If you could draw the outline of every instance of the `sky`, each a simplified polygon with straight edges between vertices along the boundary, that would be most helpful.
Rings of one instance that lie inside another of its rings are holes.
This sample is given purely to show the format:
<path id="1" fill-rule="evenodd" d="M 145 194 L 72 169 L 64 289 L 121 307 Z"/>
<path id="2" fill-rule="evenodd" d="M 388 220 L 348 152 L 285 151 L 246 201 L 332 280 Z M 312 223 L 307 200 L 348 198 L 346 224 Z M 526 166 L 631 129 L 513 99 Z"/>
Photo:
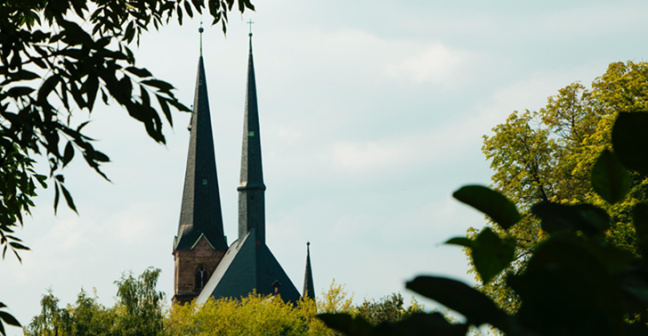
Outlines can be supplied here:
<path id="1" fill-rule="evenodd" d="M 299 290 L 303 285 L 307 242 L 310 241 L 316 295 L 328 289 L 333 281 L 343 285 L 356 302 L 377 299 L 398 291 L 408 298 L 414 294 L 403 288 L 406 281 L 422 274 L 448 276 L 474 285 L 464 254 L 459 247 L 442 244 L 451 237 L 466 235 L 467 228 L 484 226 L 485 216 L 452 199 L 451 192 L 467 184 L 489 185 L 492 172 L 481 151 L 483 136 L 515 110 L 538 110 L 561 88 L 577 80 L 587 85 L 604 73 L 610 62 L 645 61 L 648 5 L 645 1 L 404 1 L 315 1 L 255 0 L 256 12 L 231 13 L 226 37 L 218 26 L 205 26 L 203 48 L 225 230 L 229 243 L 237 237 L 237 206 L 248 47 L 248 20 L 253 20 L 253 39 L 265 181 L 267 244 Z M 101 166 L 112 182 L 105 181 L 82 161 L 75 159 L 63 172 L 80 214 L 63 207 L 54 216 L 52 190 L 40 190 L 33 213 L 17 233 L 32 250 L 22 253 L 22 265 L 10 254 L 0 264 L 0 298 L 24 325 L 40 312 L 39 301 L 49 288 L 64 304 L 73 303 L 81 289 L 96 294 L 102 304 L 113 305 L 117 291 L 114 281 L 130 270 L 136 276 L 150 266 L 162 269 L 158 289 L 173 296 L 173 238 L 177 231 L 188 145 L 188 113 L 173 113 L 174 128 L 165 126 L 166 146 L 148 138 L 143 127 L 116 104 L 96 107 L 91 116 L 84 111 L 74 112 L 78 122 L 91 118 L 86 133 L 97 139 L 95 147 L 109 155 L 112 162 Z M 144 34 L 136 54 L 137 65 L 172 83 L 180 100 L 189 106 L 193 100 L 198 57 L 200 16 L 179 26 L 175 23 Z M 417 297 L 428 308 L 438 307 L 437 303 Z M 9 335 L 21 335 L 20 329 L 12 329 Z"/>

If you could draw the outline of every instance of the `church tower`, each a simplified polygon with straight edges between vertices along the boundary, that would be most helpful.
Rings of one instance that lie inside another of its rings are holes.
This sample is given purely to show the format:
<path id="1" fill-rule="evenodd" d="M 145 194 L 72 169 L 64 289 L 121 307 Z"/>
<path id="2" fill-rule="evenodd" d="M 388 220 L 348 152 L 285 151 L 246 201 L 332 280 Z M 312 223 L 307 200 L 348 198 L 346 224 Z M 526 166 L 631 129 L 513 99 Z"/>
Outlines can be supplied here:
<path id="1" fill-rule="evenodd" d="M 173 252 L 175 264 L 173 303 L 182 303 L 188 302 L 195 298 L 202 290 L 220 262 L 228 248 L 224 233 L 218 182 L 216 169 L 214 145 L 212 131 L 206 79 L 202 51 L 202 36 L 203 28 L 200 26 L 200 52 L 192 117 L 189 128 L 190 138 L 185 180 L 178 231 L 173 244 Z"/>
<path id="2" fill-rule="evenodd" d="M 245 297 L 254 292 L 261 295 L 279 295 L 285 301 L 297 303 L 301 296 L 292 282 L 266 244 L 265 205 L 264 195 L 266 188 L 263 178 L 259 119 L 252 49 L 252 33 L 250 33 L 250 45 L 244 119 L 240 183 L 237 189 L 239 194 L 239 210 L 238 237 L 237 241 L 233 242 L 206 285 L 204 289 L 196 299 L 197 304 L 204 303 L 211 297 L 218 299 L 223 297 L 236 298 Z"/>
<path id="3" fill-rule="evenodd" d="M 239 220 L 238 240 L 242 239 L 254 228 L 256 232 L 256 245 L 265 244 L 265 193 L 266 187 L 263 180 L 259 119 L 252 48 L 252 35 L 250 32 L 250 44 L 248 66 L 248 72 L 244 121 L 243 141 L 241 162 L 240 183 L 237 189 L 239 193 Z"/>

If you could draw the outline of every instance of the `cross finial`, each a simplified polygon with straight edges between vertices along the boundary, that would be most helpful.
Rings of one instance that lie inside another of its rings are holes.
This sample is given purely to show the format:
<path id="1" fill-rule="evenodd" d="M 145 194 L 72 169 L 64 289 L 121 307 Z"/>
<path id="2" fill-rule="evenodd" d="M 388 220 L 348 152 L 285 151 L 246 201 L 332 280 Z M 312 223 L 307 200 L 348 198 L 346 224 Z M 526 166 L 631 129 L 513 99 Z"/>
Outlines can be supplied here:
<path id="1" fill-rule="evenodd" d="M 250 27 L 249 28 L 250 32 L 249 33 L 250 36 L 252 36 L 252 24 L 253 24 L 255 23 L 251 21 L 251 19 L 246 23 L 248 23 Z"/>

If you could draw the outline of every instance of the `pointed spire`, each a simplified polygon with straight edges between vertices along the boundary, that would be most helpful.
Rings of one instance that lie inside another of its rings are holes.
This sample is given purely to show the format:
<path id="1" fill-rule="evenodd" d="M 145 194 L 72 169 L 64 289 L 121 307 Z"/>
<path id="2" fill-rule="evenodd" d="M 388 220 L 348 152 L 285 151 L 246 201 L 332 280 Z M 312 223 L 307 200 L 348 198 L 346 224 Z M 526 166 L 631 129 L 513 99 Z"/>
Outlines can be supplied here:
<path id="1" fill-rule="evenodd" d="M 309 250 L 310 242 L 307 242 L 307 251 L 306 268 L 305 272 L 304 283 L 303 296 L 308 297 L 315 300 L 315 293 L 313 279 L 311 264 L 310 257 L 310 252 Z"/>
<path id="2" fill-rule="evenodd" d="M 192 249 L 203 235 L 214 249 L 227 249 L 226 239 L 224 235 L 221 207 L 215 160 L 214 144 L 212 132 L 206 80 L 202 54 L 199 58 L 195 96 L 190 128 L 190 139 L 185 180 L 178 234 L 173 249 Z M 202 34 L 202 27 L 198 30 Z"/>
<path id="3" fill-rule="evenodd" d="M 251 42 L 252 37 L 250 33 L 250 49 L 248 67 L 247 92 L 246 97 L 241 165 L 239 192 L 239 239 L 245 237 L 250 230 L 256 229 L 257 244 L 265 244 L 265 222 L 264 193 L 266 189 L 263 178 L 260 136 L 260 131 L 254 69 Z"/>

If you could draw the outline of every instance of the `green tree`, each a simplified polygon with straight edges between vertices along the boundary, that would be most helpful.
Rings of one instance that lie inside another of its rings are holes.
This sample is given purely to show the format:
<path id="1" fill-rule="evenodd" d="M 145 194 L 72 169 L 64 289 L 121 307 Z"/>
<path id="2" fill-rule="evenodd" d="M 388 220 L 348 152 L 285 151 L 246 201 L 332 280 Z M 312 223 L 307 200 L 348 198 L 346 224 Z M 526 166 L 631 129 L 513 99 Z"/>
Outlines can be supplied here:
<path id="1" fill-rule="evenodd" d="M 365 301 L 357 307 L 357 315 L 362 317 L 368 321 L 371 325 L 378 325 L 385 322 L 397 322 L 406 319 L 413 314 L 423 312 L 424 307 L 418 304 L 413 297 L 409 307 L 405 308 L 404 305 L 404 297 L 399 293 L 393 293 L 390 295 L 384 297 L 377 301 L 373 300 L 370 301 L 365 299 Z"/>
<path id="2" fill-rule="evenodd" d="M 320 318 L 330 327 L 352 336 L 381 335 L 466 335 L 472 327 L 491 325 L 496 331 L 513 336 L 547 335 L 566 336 L 594 335 L 609 336 L 648 335 L 648 321 L 645 317 L 648 307 L 648 262 L 645 257 L 648 252 L 648 202 L 636 203 L 631 210 L 631 224 L 636 234 L 636 251 L 629 251 L 627 247 L 610 244 L 608 236 L 616 222 L 611 212 L 631 193 L 633 178 L 648 178 L 648 110 L 629 109 L 618 113 L 607 136 L 611 139 L 611 150 L 604 149 L 593 162 L 589 178 L 593 191 L 610 211 L 589 203 L 571 204 L 543 200 L 531 206 L 529 210 L 538 220 L 545 239 L 537 243 L 529 253 L 522 270 L 512 268 L 521 241 L 512 237 L 518 225 L 524 225 L 524 218 L 517 206 L 502 193 L 483 186 L 464 186 L 453 194 L 456 199 L 471 206 L 487 215 L 493 224 L 473 237 L 459 237 L 451 239 L 447 243 L 466 247 L 482 285 L 487 285 L 506 271 L 505 284 L 518 296 L 516 312 L 508 312 L 487 295 L 468 285 L 448 278 L 429 276 L 419 276 L 406 284 L 407 288 L 436 301 L 463 315 L 466 322 L 455 324 L 451 323 L 440 314 L 413 314 L 408 318 L 398 322 L 383 322 L 375 327 L 360 316 L 348 314 L 319 314 Z M 509 236 L 501 237 L 493 231 L 500 231 Z"/>
<path id="3" fill-rule="evenodd" d="M 47 179 L 55 186 L 54 212 L 62 195 L 71 210 L 77 211 L 71 194 L 66 188 L 62 169 L 80 154 L 88 165 L 103 177 L 109 179 L 100 169 L 101 164 L 109 161 L 108 156 L 95 148 L 89 135 L 82 131 L 97 101 L 122 107 L 135 119 L 143 124 L 148 135 L 156 142 L 165 143 L 162 131 L 163 118 L 172 126 L 171 109 L 190 111 L 174 97 L 172 85 L 155 77 L 143 67 L 138 67 L 131 48 L 134 42 L 139 44 L 141 34 L 152 27 L 157 29 L 176 17 L 181 25 L 184 18 L 208 10 L 214 24 L 221 23 L 225 32 L 228 12 L 235 8 L 235 0 L 65 0 L 57 1 L 35 0 L 7 0 L 0 3 L 0 246 L 3 258 L 9 249 L 20 259 L 18 251 L 28 249 L 14 233 L 15 226 L 23 224 L 23 214 L 29 214 L 38 187 L 47 188 Z M 4 335 L 3 322 L 12 325 L 20 325 L 8 312 L 0 311 L 0 334 Z M 34 164 L 37 157 L 42 157 L 49 163 L 49 170 L 44 172 L 36 171 Z M 254 8 L 249 0 L 237 0 L 237 7 L 240 12 Z"/>
<path id="4" fill-rule="evenodd" d="M 629 194 L 611 204 L 605 201 L 599 194 L 590 178 L 592 168 L 601 153 L 612 148 L 611 131 L 613 123 L 619 113 L 630 111 L 644 111 L 648 106 L 648 63 L 611 63 L 606 73 L 593 81 L 591 90 L 577 82 L 559 90 L 558 94 L 549 98 L 546 106 L 538 111 L 513 112 L 505 122 L 493 128 L 494 136 L 484 136 L 483 151 L 487 159 L 491 161 L 493 187 L 515 203 L 522 213 L 522 220 L 514 228 L 507 232 L 498 228 L 491 220 L 490 227 L 501 236 L 513 238 L 518 242 L 510 274 L 523 272 L 536 245 L 548 236 L 541 227 L 540 219 L 531 212 L 532 206 L 540 202 L 551 202 L 570 205 L 589 203 L 606 210 L 612 218 L 611 228 L 606 233 L 606 240 L 612 244 L 635 254 L 639 253 L 631 213 L 634 205 L 647 199 L 647 180 L 636 172 L 632 173 Z M 509 312 L 514 312 L 520 307 L 516 295 L 506 286 L 504 278 L 498 278 L 481 289 Z M 475 229 L 469 229 L 469 237 L 476 237 L 480 232 Z"/>
<path id="5" fill-rule="evenodd" d="M 82 336 L 96 336 L 161 335 L 163 328 L 163 302 L 164 294 L 155 290 L 161 269 L 148 268 L 138 278 L 134 278 L 130 273 L 123 275 L 121 279 L 115 282 L 118 288 L 117 295 L 118 300 L 114 307 L 108 308 L 99 303 L 97 297 L 89 297 L 85 291 L 81 290 L 74 305 L 69 305 L 64 308 L 59 308 L 59 301 L 50 290 L 41 300 L 41 314 L 33 318 L 31 323 L 23 329 L 26 336 L 50 336 L 59 335 Z"/>

